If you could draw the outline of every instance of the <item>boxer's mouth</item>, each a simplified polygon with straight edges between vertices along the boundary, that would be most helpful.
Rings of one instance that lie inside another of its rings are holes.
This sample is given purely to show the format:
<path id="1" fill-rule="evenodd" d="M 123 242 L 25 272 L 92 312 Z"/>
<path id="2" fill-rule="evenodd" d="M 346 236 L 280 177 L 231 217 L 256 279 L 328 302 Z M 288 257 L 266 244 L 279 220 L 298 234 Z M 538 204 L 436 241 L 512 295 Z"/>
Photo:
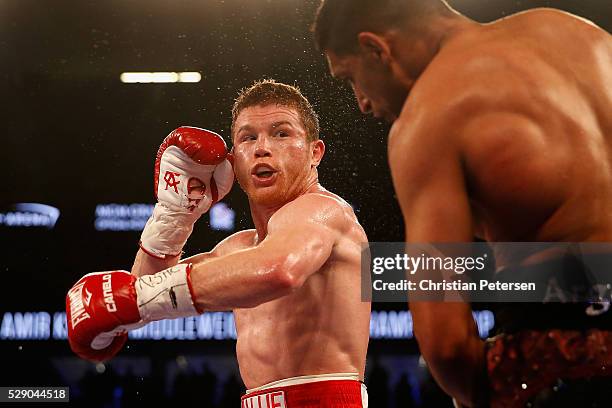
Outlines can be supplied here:
<path id="1" fill-rule="evenodd" d="M 252 174 L 259 178 L 263 179 L 267 179 L 273 176 L 277 171 L 277 170 L 270 166 L 266 164 L 258 164 L 252 168 Z"/>

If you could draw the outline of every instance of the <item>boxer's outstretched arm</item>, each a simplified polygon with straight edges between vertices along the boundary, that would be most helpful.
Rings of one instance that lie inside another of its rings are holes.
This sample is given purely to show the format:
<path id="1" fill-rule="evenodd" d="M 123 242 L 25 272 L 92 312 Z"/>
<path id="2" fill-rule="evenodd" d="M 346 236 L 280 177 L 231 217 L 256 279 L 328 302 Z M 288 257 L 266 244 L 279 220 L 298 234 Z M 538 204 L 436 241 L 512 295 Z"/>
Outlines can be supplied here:
<path id="1" fill-rule="evenodd" d="M 405 222 L 406 242 L 426 243 L 431 242 L 470 242 L 473 236 L 471 212 L 465 185 L 459 148 L 449 134 L 440 135 L 435 123 L 430 127 L 417 121 L 402 122 L 401 117 L 391 131 L 389 143 L 389 158 L 394 184 Z M 420 349 L 434 377 L 444 390 L 463 404 L 472 405 L 483 393 L 485 381 L 485 365 L 483 344 L 479 337 L 469 304 L 456 302 L 410 302 L 409 307 L 413 316 L 414 330 Z"/>
<path id="2" fill-rule="evenodd" d="M 179 262 L 180 256 L 168 257 L 164 259 L 156 258 L 146 253 L 141 249 L 139 249 L 136 255 L 134 263 L 130 273 L 138 277 L 145 275 L 153 274 L 175 265 Z"/>
<path id="3" fill-rule="evenodd" d="M 308 194 L 299 198 L 282 208 L 269 220 L 267 237 L 258 246 L 193 264 L 190 276 L 192 288 L 192 295 L 197 308 L 201 311 L 228 310 L 253 307 L 265 302 L 287 295 L 302 286 L 306 279 L 319 270 L 329 257 L 333 247 L 342 228 L 345 215 L 340 205 L 333 199 L 316 194 Z"/>
<path id="4" fill-rule="evenodd" d="M 141 249 L 137 252 L 131 273 L 138 277 L 145 275 L 153 274 L 178 264 L 180 260 L 180 263 L 201 263 L 219 254 L 219 249 L 225 241 L 221 241 L 216 248 L 211 251 L 198 254 L 181 260 L 179 255 L 162 259 L 152 257 Z"/>
<path id="5" fill-rule="evenodd" d="M 131 273 L 136 276 L 150 275 L 171 267 L 179 263 L 186 264 L 190 263 L 195 264 L 202 263 L 215 257 L 221 256 L 229 252 L 233 252 L 237 242 L 243 240 L 244 234 L 250 235 L 247 230 L 237 232 L 227 237 L 220 242 L 210 251 L 197 254 L 187 258 L 180 259 L 179 255 L 162 259 L 156 258 L 148 254 L 141 249 L 137 252 L 134 264 Z"/>

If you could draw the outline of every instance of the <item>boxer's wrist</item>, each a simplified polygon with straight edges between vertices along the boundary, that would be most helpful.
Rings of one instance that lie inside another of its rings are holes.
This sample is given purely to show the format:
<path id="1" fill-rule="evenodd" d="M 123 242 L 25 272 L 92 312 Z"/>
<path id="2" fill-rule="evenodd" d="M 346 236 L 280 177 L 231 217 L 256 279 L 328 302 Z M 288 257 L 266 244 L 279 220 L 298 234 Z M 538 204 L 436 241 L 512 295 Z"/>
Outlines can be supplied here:
<path id="1" fill-rule="evenodd" d="M 143 321 L 147 322 L 165 319 L 193 316 L 200 314 L 201 312 L 197 310 L 192 294 L 190 280 L 191 264 L 179 264 L 172 267 L 151 275 L 145 275 L 137 279 L 134 284 L 136 292 L 139 313 Z"/>
<path id="2" fill-rule="evenodd" d="M 185 244 L 192 232 L 194 223 L 198 220 L 201 214 L 199 213 L 186 212 L 179 209 L 171 209 L 169 206 L 157 203 L 154 208 L 153 213 L 147 222 L 141 235 L 140 246 L 147 254 L 160 259 L 164 259 L 180 255 Z"/>

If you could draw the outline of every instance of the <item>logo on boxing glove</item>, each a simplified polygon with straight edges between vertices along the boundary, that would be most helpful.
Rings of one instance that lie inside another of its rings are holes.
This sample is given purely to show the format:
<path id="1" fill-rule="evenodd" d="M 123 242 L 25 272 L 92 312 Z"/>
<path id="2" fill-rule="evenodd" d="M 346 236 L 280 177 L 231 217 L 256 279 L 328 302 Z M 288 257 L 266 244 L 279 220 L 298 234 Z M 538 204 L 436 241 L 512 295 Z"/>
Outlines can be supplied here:
<path id="1" fill-rule="evenodd" d="M 111 281 L 111 274 L 107 274 L 102 277 L 103 283 L 103 297 L 106 304 L 106 308 L 109 312 L 113 313 L 117 310 L 112 290 Z"/>
<path id="2" fill-rule="evenodd" d="M 90 318 L 90 316 L 85 310 L 84 299 L 82 294 L 85 282 L 83 282 L 74 286 L 68 293 L 68 295 L 70 302 L 70 317 L 73 330 L 77 325 L 85 320 Z"/>
<path id="3" fill-rule="evenodd" d="M 175 172 L 167 170 L 164 176 L 164 180 L 166 183 L 165 189 L 166 191 L 170 187 L 174 188 L 175 194 L 179 194 L 177 186 L 180 184 L 180 180 L 176 180 L 175 176 L 176 177 L 180 177 L 180 173 Z"/>
<path id="4" fill-rule="evenodd" d="M 90 304 L 93 294 L 85 288 L 85 292 L 86 296 L 84 300 L 84 304 L 88 307 L 90 306 Z"/>

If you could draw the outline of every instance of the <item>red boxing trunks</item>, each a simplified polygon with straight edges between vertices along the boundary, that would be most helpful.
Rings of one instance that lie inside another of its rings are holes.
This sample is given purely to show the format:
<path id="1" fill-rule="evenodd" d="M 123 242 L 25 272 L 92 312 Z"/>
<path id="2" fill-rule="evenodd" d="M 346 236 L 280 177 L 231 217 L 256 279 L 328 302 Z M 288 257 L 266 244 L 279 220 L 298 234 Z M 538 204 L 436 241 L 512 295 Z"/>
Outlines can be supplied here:
<path id="1" fill-rule="evenodd" d="M 569 251 L 562 256 L 531 264 L 509 267 L 497 272 L 496 276 L 505 275 L 511 280 L 519 276 L 526 281 L 532 276 L 546 276 L 546 281 L 555 283 L 554 290 L 547 289 L 545 294 L 554 293 L 559 302 L 543 298 L 541 303 L 495 303 L 497 336 L 488 340 L 486 350 L 490 404 L 491 408 L 530 406 L 535 407 L 582 406 L 610 406 L 612 383 L 612 311 L 607 300 L 608 292 L 601 298 L 594 297 L 598 279 L 607 283 L 607 273 L 601 276 L 602 271 L 609 271 L 612 264 L 612 253 L 604 252 L 590 253 L 579 251 Z"/>
<path id="2" fill-rule="evenodd" d="M 526 330 L 517 333 L 501 335 L 489 340 L 487 344 L 487 363 L 490 385 L 490 404 L 492 408 L 511 407 L 522 407 L 537 394 L 548 387 L 552 387 L 557 379 L 569 379 L 612 376 L 612 331 L 593 329 L 584 331 L 552 329 L 544 331 Z"/>
<path id="3" fill-rule="evenodd" d="M 349 376 L 332 375 L 323 375 L 296 377 L 271 383 L 253 390 L 249 390 L 241 399 L 241 408 L 368 408 L 366 387 L 363 383 Z"/>

